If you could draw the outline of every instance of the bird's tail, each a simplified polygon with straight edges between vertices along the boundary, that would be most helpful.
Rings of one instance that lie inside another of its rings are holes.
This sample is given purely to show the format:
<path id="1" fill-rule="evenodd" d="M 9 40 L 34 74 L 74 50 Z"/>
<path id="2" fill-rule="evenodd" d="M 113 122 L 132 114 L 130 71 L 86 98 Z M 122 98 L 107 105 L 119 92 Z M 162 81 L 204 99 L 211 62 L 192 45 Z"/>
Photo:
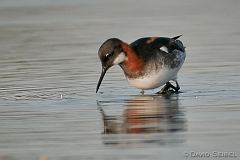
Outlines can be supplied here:
<path id="1" fill-rule="evenodd" d="M 171 38 L 174 39 L 175 43 L 175 47 L 179 49 L 180 51 L 185 52 L 185 48 L 186 48 L 180 40 L 177 40 L 178 38 L 182 36 L 183 35 L 181 35 Z"/>
<path id="2" fill-rule="evenodd" d="M 175 40 L 182 36 L 183 35 L 178 35 L 178 36 L 171 38 Z"/>

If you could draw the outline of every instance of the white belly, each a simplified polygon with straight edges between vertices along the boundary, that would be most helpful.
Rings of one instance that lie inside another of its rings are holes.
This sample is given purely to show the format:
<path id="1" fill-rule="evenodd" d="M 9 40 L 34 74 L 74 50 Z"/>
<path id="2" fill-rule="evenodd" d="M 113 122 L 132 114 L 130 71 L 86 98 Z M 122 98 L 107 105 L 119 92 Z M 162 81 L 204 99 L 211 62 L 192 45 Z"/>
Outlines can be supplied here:
<path id="1" fill-rule="evenodd" d="M 145 90 L 152 89 L 159 87 L 163 85 L 169 81 L 171 80 L 175 80 L 177 78 L 177 74 L 180 68 L 181 67 L 177 68 L 171 69 L 167 67 L 163 67 L 163 68 L 156 72 L 157 71 L 153 71 L 145 76 L 134 79 L 131 79 L 127 78 L 128 81 L 130 85 L 135 87 L 141 89 Z"/>

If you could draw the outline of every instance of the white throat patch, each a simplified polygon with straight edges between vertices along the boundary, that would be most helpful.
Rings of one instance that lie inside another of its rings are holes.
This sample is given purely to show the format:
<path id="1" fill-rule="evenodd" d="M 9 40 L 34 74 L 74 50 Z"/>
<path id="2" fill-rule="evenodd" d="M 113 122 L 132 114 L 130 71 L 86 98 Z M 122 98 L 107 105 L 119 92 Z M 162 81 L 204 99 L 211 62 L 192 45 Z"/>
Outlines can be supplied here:
<path id="1" fill-rule="evenodd" d="M 122 51 L 118 56 L 114 59 L 113 64 L 116 65 L 121 63 L 125 60 L 126 56 Z"/>

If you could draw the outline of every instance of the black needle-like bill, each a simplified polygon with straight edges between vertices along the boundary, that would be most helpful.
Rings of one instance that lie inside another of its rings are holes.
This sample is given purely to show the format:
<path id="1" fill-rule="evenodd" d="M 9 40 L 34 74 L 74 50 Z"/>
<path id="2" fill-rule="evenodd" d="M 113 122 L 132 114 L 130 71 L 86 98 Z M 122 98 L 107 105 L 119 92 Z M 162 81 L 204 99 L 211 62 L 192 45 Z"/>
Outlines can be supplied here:
<path id="1" fill-rule="evenodd" d="M 103 79 L 107 70 L 107 68 L 106 67 L 102 67 L 102 72 L 97 85 L 96 92 L 97 93 Z"/>

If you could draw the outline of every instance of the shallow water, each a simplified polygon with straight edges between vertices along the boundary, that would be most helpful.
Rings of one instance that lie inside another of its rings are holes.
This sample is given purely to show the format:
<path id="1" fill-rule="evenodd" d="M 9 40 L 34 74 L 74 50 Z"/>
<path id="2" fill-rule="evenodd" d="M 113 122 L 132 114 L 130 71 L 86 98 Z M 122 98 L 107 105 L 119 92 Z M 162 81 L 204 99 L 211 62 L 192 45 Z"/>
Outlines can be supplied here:
<path id="1" fill-rule="evenodd" d="M 199 154 L 205 155 L 200 159 L 240 159 L 240 153 L 240 115 L 240 87 L 239 83 L 240 57 L 239 52 L 240 38 L 239 23 L 240 2 L 231 0 L 197 1 L 186 0 L 182 1 L 126 1 L 79 1 L 75 0 L 63 1 L 10 0 L 0 2 L 0 148 L 0 159 L 5 160 L 19 159 L 23 160 L 38 159 L 134 159 L 199 159 Z M 147 91 L 143 97 L 136 88 L 128 86 L 120 67 L 114 67 L 106 74 L 99 93 L 95 94 L 96 84 L 100 75 L 101 68 L 97 55 L 98 48 L 105 39 L 112 37 L 117 37 L 127 42 L 131 42 L 138 38 L 148 36 L 175 36 L 183 33 L 181 39 L 187 48 L 187 59 L 179 75 L 179 82 L 183 93 L 166 96 L 159 96 L 154 94 L 158 89 Z M 226 152 L 230 155 L 221 158 L 220 152 Z M 233 151 L 234 157 L 229 153 Z"/>

